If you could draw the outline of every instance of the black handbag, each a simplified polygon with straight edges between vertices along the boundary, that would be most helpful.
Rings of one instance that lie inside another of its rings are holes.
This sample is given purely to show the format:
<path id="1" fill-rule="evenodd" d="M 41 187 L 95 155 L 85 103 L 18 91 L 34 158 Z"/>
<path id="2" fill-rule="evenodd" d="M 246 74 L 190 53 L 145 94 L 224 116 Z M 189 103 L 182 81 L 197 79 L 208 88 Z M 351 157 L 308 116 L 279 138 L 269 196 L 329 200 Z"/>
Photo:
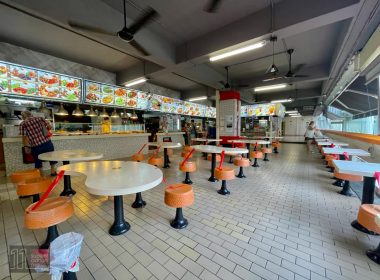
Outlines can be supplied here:
<path id="1" fill-rule="evenodd" d="M 35 161 L 32 153 L 30 152 L 31 153 L 26 153 L 25 148 L 26 147 L 22 147 L 22 151 L 23 163 L 26 164 L 34 163 Z"/>

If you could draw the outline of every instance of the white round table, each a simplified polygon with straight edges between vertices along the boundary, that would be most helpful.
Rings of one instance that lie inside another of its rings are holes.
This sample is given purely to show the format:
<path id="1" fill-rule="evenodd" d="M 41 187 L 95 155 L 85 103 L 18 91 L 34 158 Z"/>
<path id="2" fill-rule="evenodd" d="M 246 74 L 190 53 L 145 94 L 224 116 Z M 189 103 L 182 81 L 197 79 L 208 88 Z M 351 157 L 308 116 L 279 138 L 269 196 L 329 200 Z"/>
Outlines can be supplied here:
<path id="1" fill-rule="evenodd" d="M 219 181 L 215 178 L 214 174 L 214 170 L 216 166 L 216 154 L 219 154 L 223 152 L 221 151 L 225 151 L 225 154 L 232 155 L 241 154 L 245 154 L 249 153 L 248 149 L 240 148 L 232 148 L 222 147 L 207 145 L 195 145 L 190 147 L 194 148 L 197 151 L 207 153 L 211 153 L 212 157 L 211 164 L 211 175 L 209 179 L 208 178 L 209 181 L 214 182 Z"/>
<path id="2" fill-rule="evenodd" d="M 84 175 L 87 177 L 85 181 L 85 188 L 87 192 L 96 195 L 114 196 L 114 222 L 109 231 L 110 235 L 119 235 L 128 231 L 130 227 L 129 223 L 125 221 L 124 217 L 123 200 L 123 195 L 134 194 L 140 193 L 140 197 L 136 196 L 136 200 L 142 200 L 141 192 L 148 190 L 158 185 L 162 182 L 163 176 L 162 171 L 156 167 L 145 163 L 126 161 L 98 161 L 94 162 L 83 162 L 70 164 L 59 167 L 58 170 L 64 170 L 66 174 L 75 176 L 80 175 Z"/>
<path id="3" fill-rule="evenodd" d="M 168 142 L 150 142 L 146 145 L 151 146 L 161 147 L 164 148 L 164 164 L 163 168 L 168 168 L 170 167 L 169 162 L 170 164 L 170 160 L 167 151 L 168 147 L 170 149 L 182 148 L 182 144 L 178 143 Z"/>
<path id="4" fill-rule="evenodd" d="M 103 158 L 103 154 L 96 153 L 78 149 L 76 150 L 61 150 L 50 152 L 44 153 L 39 155 L 39 159 L 45 161 L 62 161 L 63 165 L 69 164 L 70 162 L 87 161 L 99 159 Z M 68 196 L 73 195 L 76 193 L 71 187 L 71 181 L 69 175 L 64 175 L 64 189 L 60 195 L 63 196 Z"/>

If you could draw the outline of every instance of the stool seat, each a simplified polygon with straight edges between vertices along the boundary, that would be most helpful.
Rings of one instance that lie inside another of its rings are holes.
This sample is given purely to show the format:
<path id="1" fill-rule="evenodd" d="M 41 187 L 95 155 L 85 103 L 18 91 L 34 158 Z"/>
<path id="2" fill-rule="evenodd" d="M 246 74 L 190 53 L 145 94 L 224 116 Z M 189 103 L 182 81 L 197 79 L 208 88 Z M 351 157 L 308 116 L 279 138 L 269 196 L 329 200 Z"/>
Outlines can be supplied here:
<path id="1" fill-rule="evenodd" d="M 333 165 L 333 160 L 329 160 L 327 164 L 329 167 L 334 168 L 335 168 L 334 163 Z"/>
<path id="2" fill-rule="evenodd" d="M 358 175 L 354 175 L 342 173 L 335 171 L 334 173 L 334 177 L 336 177 L 338 179 L 347 181 L 356 182 L 361 182 L 363 181 L 363 177 Z M 331 162 L 332 164 L 332 161 L 329 161 L 329 163 Z"/>
<path id="3" fill-rule="evenodd" d="M 357 220 L 359 223 L 361 225 L 367 229 L 378 234 L 380 234 L 380 225 L 376 223 L 376 219 L 380 214 L 380 205 L 368 204 L 362 204 L 360 207 L 358 214 Z"/>
<path id="4" fill-rule="evenodd" d="M 193 189 L 190 185 L 179 183 L 171 185 L 165 189 L 165 204 L 171 207 L 176 208 L 180 208 L 192 205 L 194 201 L 194 194 Z"/>
<path id="5" fill-rule="evenodd" d="M 258 151 L 253 151 L 250 153 L 250 157 L 253 158 L 262 159 L 264 157 L 262 152 Z"/>
<path id="6" fill-rule="evenodd" d="M 250 162 L 248 158 L 239 157 L 235 157 L 234 160 L 234 164 L 235 166 L 244 167 L 248 167 L 250 166 Z"/>
<path id="7" fill-rule="evenodd" d="M 11 176 L 11 180 L 13 183 L 17 183 L 33 178 L 40 177 L 40 172 L 39 170 L 34 168 L 35 169 L 32 169 L 20 170 L 12 173 Z"/>
<path id="8" fill-rule="evenodd" d="M 184 146 L 183 151 L 189 152 L 193 149 L 192 148 L 191 146 Z"/>
<path id="9" fill-rule="evenodd" d="M 154 158 L 149 158 L 148 161 L 149 164 L 157 166 L 162 166 L 163 164 L 163 157 L 152 157 Z"/>
<path id="10" fill-rule="evenodd" d="M 34 178 L 28 179 L 17 184 L 16 192 L 18 196 L 26 196 L 38 194 L 43 193 L 45 192 L 52 182 L 51 178 L 47 177 L 36 177 L 38 178 Z"/>
<path id="11" fill-rule="evenodd" d="M 279 142 L 272 142 L 272 147 L 277 147 L 277 148 L 281 146 L 281 143 Z"/>
<path id="12" fill-rule="evenodd" d="M 235 173 L 233 168 L 225 167 L 221 168 L 223 169 L 215 168 L 215 177 L 220 180 L 230 180 L 235 179 Z"/>
<path id="13" fill-rule="evenodd" d="M 221 160 L 221 156 L 218 154 L 216 154 L 216 162 L 220 162 Z M 210 154 L 207 155 L 207 160 L 210 161 L 212 160 L 212 155 Z"/>
<path id="14" fill-rule="evenodd" d="M 329 154 L 325 156 L 325 160 L 327 161 L 334 160 L 338 160 L 339 158 L 339 156 L 337 155 L 333 155 Z"/>
<path id="15" fill-rule="evenodd" d="M 138 154 L 134 154 L 131 159 L 133 160 L 131 161 L 137 161 L 139 162 L 144 160 L 144 155 L 141 153 L 136 153 Z"/>
<path id="16" fill-rule="evenodd" d="M 196 164 L 195 162 L 187 161 L 183 164 L 184 165 L 179 164 L 179 167 L 180 171 L 187 172 L 195 172 L 196 170 Z"/>
<path id="17" fill-rule="evenodd" d="M 47 228 L 58 224 L 66 220 L 72 216 L 74 211 L 73 205 L 72 201 L 70 197 L 56 197 L 54 198 L 48 198 L 35 210 L 31 212 L 31 208 L 36 204 L 34 203 L 27 207 L 25 211 L 24 224 L 26 228 L 31 229 L 38 229 Z"/>
<path id="18" fill-rule="evenodd" d="M 191 151 L 182 151 L 181 153 L 181 157 L 186 158 L 190 152 Z M 189 158 L 192 158 L 193 156 L 193 154 L 191 154 Z"/>
<path id="19" fill-rule="evenodd" d="M 272 153 L 272 149 L 270 148 L 263 148 L 261 149 L 262 153 L 264 153 L 268 154 Z"/>

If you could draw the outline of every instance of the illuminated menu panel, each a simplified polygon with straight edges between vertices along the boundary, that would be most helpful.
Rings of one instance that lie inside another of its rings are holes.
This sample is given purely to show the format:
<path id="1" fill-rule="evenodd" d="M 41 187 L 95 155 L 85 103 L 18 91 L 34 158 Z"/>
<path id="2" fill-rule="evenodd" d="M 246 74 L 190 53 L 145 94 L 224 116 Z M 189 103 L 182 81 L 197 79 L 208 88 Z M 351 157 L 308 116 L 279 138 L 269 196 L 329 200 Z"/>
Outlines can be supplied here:
<path id="1" fill-rule="evenodd" d="M 241 108 L 241 117 L 260 116 L 272 116 L 274 115 L 279 116 L 283 116 L 284 114 L 284 106 L 281 104 L 277 104 L 268 103 L 264 104 L 258 104 L 243 106 Z"/>

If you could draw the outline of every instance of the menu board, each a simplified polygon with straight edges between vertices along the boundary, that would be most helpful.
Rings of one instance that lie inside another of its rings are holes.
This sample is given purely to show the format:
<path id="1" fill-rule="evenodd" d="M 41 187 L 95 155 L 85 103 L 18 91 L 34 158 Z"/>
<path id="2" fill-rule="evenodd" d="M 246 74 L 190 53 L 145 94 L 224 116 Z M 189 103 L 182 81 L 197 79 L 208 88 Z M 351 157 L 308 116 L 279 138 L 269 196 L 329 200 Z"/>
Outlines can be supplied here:
<path id="1" fill-rule="evenodd" d="M 127 99 L 126 101 L 127 107 L 133 108 L 137 108 L 138 102 L 138 92 L 136 90 L 130 89 L 128 90 L 127 91 Z"/>
<path id="2" fill-rule="evenodd" d="M 82 80 L 78 78 L 40 70 L 22 66 L 0 62 L 0 92 L 8 94 L 28 96 L 38 98 L 49 99 L 70 102 L 79 102 L 81 97 L 82 85 Z"/>
<path id="3" fill-rule="evenodd" d="M 138 91 L 137 108 L 140 109 L 144 110 L 148 109 L 148 93 L 144 92 Z"/>
<path id="4" fill-rule="evenodd" d="M 150 99 L 148 103 L 148 110 L 157 111 L 161 111 L 162 100 L 162 96 L 154 94 L 153 94 Z"/>
<path id="5" fill-rule="evenodd" d="M 276 105 L 278 104 L 267 103 L 265 104 L 256 104 L 252 105 L 244 106 L 241 107 L 241 117 L 258 116 L 272 116 L 276 114 Z"/>
<path id="6" fill-rule="evenodd" d="M 216 108 L 214 107 L 210 107 L 208 106 L 204 109 L 206 109 L 205 113 L 205 117 L 212 118 L 216 118 Z"/>
<path id="7" fill-rule="evenodd" d="M 87 103 L 103 105 L 111 105 L 115 106 L 122 107 L 128 106 L 127 103 L 127 95 L 128 91 L 126 88 L 100 83 L 95 82 L 86 80 L 85 83 L 85 91 L 84 102 Z M 135 103 L 134 107 L 137 105 Z"/>
<path id="8" fill-rule="evenodd" d="M 277 103 L 276 106 L 276 111 L 275 115 L 279 117 L 284 117 L 285 115 L 285 106 L 280 103 Z"/>
<path id="9" fill-rule="evenodd" d="M 181 101 L 181 100 L 163 96 L 161 98 L 161 112 L 178 114 L 182 114 L 183 112 L 183 101 Z"/>

